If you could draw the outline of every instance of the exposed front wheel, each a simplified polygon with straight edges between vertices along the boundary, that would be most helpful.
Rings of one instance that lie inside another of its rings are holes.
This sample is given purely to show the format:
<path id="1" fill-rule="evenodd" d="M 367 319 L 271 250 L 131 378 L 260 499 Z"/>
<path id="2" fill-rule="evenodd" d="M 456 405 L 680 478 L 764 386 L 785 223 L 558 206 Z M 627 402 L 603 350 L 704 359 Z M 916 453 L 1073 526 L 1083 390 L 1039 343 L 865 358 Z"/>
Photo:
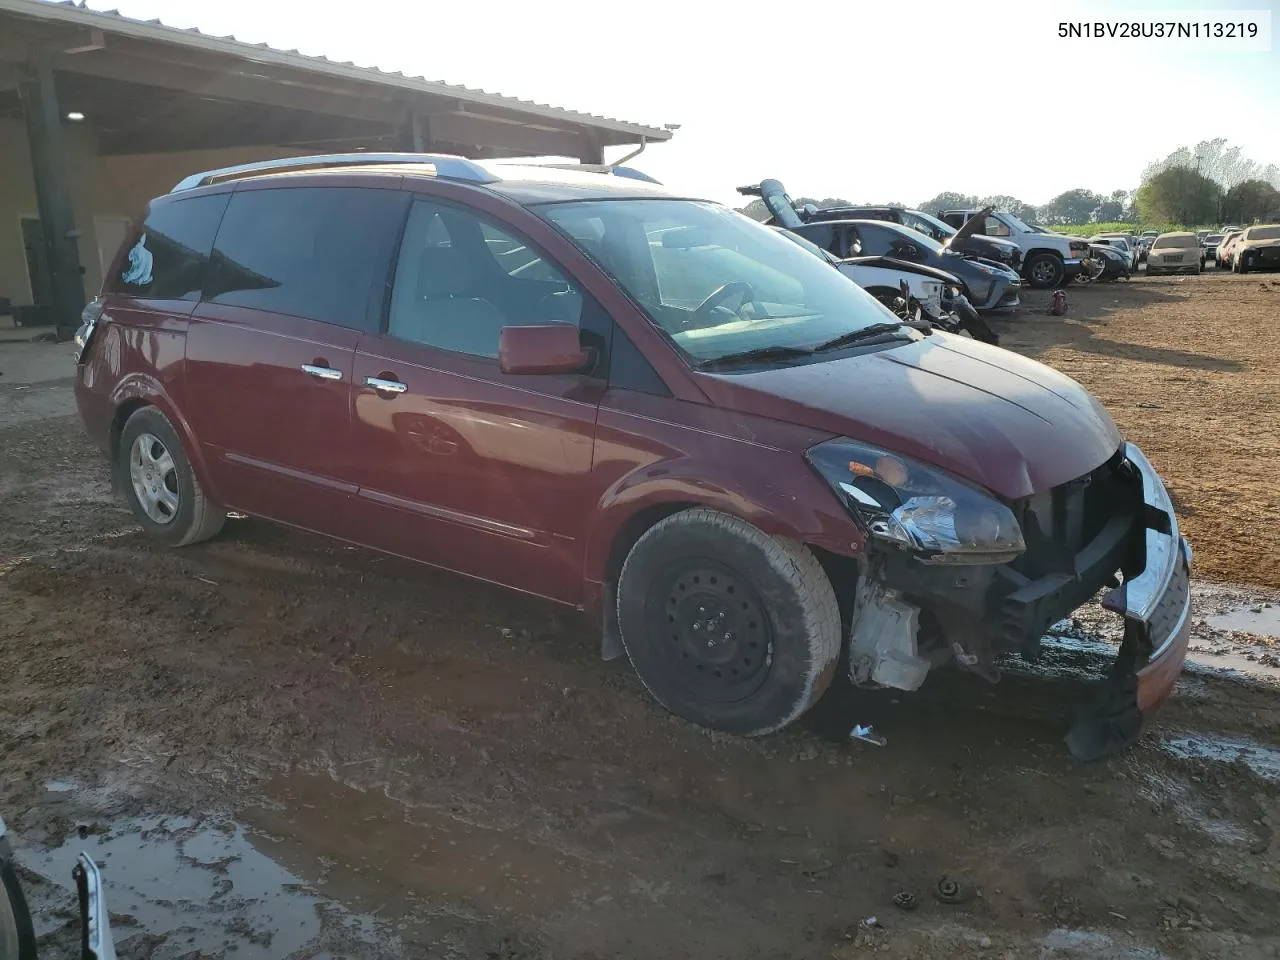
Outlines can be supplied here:
<path id="1" fill-rule="evenodd" d="M 795 720 L 817 701 L 833 677 L 841 646 L 840 615 L 834 590 L 819 561 L 806 546 L 769 536 L 740 518 L 705 508 L 693 508 L 676 513 L 655 525 L 638 540 L 624 563 L 618 585 L 618 618 L 623 644 L 644 686 L 668 711 L 700 725 L 738 735 L 755 736 L 774 732 Z"/>
<path id="2" fill-rule="evenodd" d="M 1065 267 L 1060 257 L 1050 253 L 1037 253 L 1028 258 L 1024 270 L 1027 280 L 1033 287 L 1041 289 L 1056 287 L 1061 284 L 1065 276 Z"/>
<path id="3" fill-rule="evenodd" d="M 219 532 L 226 519 L 225 512 L 209 501 L 198 481 L 177 432 L 164 414 L 154 407 L 143 407 L 130 416 L 121 433 L 116 463 L 119 485 L 140 525 L 152 537 L 173 546 L 184 546 L 211 538 Z"/>

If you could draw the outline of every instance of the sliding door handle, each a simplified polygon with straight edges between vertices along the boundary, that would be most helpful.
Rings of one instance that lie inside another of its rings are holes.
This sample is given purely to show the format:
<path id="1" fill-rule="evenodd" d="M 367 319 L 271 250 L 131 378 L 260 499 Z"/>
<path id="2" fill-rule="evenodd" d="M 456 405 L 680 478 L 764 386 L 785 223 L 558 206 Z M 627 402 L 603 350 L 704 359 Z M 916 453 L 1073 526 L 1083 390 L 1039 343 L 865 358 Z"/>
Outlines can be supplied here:
<path id="1" fill-rule="evenodd" d="M 329 367 L 312 364 L 303 364 L 300 369 L 305 373 L 323 380 L 336 381 L 342 379 L 342 374 L 341 370 Z"/>
<path id="2" fill-rule="evenodd" d="M 379 392 L 396 394 L 405 393 L 407 389 L 407 385 L 397 380 L 392 380 L 375 377 L 365 377 L 365 384 Z"/>

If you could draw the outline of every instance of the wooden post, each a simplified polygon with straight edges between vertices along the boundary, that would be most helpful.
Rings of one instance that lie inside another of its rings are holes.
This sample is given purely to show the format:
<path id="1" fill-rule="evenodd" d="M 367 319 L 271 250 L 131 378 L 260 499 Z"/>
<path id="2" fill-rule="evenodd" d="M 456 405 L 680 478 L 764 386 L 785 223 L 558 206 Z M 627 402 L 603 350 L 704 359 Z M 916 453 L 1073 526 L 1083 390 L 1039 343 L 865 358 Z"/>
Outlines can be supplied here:
<path id="1" fill-rule="evenodd" d="M 25 116 L 37 203 L 47 250 L 54 315 L 59 339 L 69 339 L 77 327 L 85 301 L 82 267 L 80 261 L 74 215 L 66 169 L 66 145 L 62 119 L 55 89 L 53 71 L 47 59 L 39 58 L 22 72 L 19 79 L 19 90 Z"/>

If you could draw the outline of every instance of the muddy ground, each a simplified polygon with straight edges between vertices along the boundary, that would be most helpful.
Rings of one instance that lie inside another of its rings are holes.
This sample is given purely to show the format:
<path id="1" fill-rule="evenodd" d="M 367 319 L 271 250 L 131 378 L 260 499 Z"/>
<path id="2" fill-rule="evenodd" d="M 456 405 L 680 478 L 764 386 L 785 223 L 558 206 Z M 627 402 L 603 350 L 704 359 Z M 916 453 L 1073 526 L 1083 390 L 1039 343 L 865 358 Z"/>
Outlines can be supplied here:
<path id="1" fill-rule="evenodd" d="M 1172 482 L 1205 577 L 1235 584 L 1196 587 L 1196 657 L 1156 730 L 1122 757 L 1090 767 L 1072 762 L 1061 740 L 1069 711 L 1107 662 L 1112 625 L 1086 609 L 1037 665 L 1012 664 L 999 684 L 939 673 L 916 696 L 835 689 L 801 726 L 758 742 L 705 734 L 654 707 L 624 663 L 601 664 L 595 634 L 572 615 L 477 584 L 248 520 L 234 521 L 218 540 L 174 553 L 137 534 L 72 414 L 69 379 L 15 384 L 0 353 L 0 809 L 17 837 L 46 958 L 74 955 L 69 866 L 80 848 L 101 860 L 124 957 L 793 958 L 1023 957 L 1247 958 L 1280 956 L 1280 720 L 1274 638 L 1280 499 L 1267 473 L 1280 445 L 1280 277 L 1210 276 L 1073 290 L 1067 319 L 1045 317 L 1040 295 L 999 327 L 1008 345 L 1061 367 L 1093 388 Z M 848 741 L 853 722 L 873 723 L 887 746 Z"/>

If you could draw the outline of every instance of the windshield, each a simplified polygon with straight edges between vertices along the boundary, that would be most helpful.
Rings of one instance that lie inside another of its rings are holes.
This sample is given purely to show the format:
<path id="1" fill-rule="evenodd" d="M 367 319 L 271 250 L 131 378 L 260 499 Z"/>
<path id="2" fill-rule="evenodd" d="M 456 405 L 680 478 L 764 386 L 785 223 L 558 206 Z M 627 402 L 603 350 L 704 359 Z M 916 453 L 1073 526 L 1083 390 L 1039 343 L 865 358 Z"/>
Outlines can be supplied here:
<path id="1" fill-rule="evenodd" d="M 772 347 L 808 349 L 854 331 L 896 319 L 884 307 L 838 270 L 772 229 L 717 204 L 675 199 L 634 199 L 556 203 L 534 208 L 614 277 L 679 348 L 697 362 Z"/>
<path id="2" fill-rule="evenodd" d="M 1270 226 L 1250 228 L 1247 232 L 1246 236 L 1246 240 L 1263 240 L 1280 239 L 1280 225 Z"/>
<path id="3" fill-rule="evenodd" d="M 1217 234 L 1209 234 L 1204 241 L 1207 244 L 1216 244 L 1220 243 L 1224 236 Z"/>
<path id="4" fill-rule="evenodd" d="M 956 234 L 957 230 L 941 220 L 919 211 L 905 210 L 901 213 L 903 225 L 922 233 L 937 241 L 944 242 Z"/>
<path id="5" fill-rule="evenodd" d="M 1165 235 L 1158 238 L 1154 244 L 1154 248 L 1194 248 L 1199 246 L 1199 240 L 1194 234 L 1182 234 L 1180 235 Z"/>

